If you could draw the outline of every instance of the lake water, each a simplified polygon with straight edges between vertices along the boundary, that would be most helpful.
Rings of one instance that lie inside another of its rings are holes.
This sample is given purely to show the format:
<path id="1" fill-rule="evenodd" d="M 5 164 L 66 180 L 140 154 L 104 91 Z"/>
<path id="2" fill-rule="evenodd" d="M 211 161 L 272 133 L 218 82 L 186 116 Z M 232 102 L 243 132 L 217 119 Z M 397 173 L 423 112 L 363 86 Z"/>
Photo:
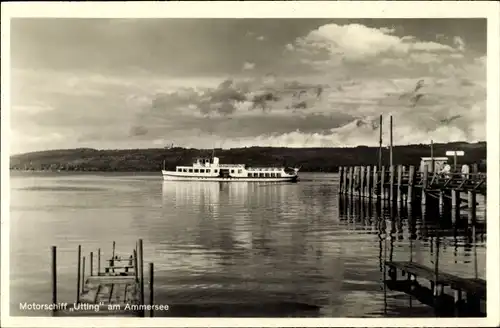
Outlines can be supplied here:
<path id="1" fill-rule="evenodd" d="M 23 302 L 49 303 L 51 299 L 50 246 L 58 246 L 58 301 L 74 303 L 76 291 L 77 246 L 81 243 L 84 255 L 99 248 L 108 257 L 114 240 L 118 253 L 130 254 L 137 239 L 143 238 L 145 263 L 155 262 L 155 299 L 157 304 L 212 304 L 229 309 L 217 314 L 223 316 L 289 316 L 358 317 L 433 316 L 433 310 L 400 293 L 384 290 L 382 264 L 384 259 L 409 260 L 411 248 L 413 261 L 433 267 L 436 229 L 434 215 L 421 216 L 419 209 L 379 209 L 365 202 L 347 202 L 338 195 L 338 175 L 303 173 L 299 183 L 271 184 L 192 182 L 163 182 L 159 175 L 36 173 L 13 173 L 11 177 L 10 253 L 11 315 L 44 315 L 48 313 L 21 311 L 18 305 Z M 468 228 L 449 224 L 440 227 L 439 268 L 446 272 L 485 279 L 486 249 L 486 236 L 483 228 L 477 227 L 473 238 L 467 232 Z M 317 305 L 321 309 L 313 314 L 304 314 L 300 306 L 293 308 L 295 303 Z M 265 304 L 285 304 L 282 308 Z M 484 212 L 484 203 L 477 210 Z"/>

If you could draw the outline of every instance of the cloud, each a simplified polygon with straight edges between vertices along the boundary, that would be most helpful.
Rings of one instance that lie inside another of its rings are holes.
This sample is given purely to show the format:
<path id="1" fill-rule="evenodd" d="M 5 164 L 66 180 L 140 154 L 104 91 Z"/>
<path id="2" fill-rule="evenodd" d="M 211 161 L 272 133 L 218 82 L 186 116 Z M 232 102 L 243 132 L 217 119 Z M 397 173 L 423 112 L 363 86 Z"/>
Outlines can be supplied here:
<path id="1" fill-rule="evenodd" d="M 256 39 L 259 41 L 264 41 L 266 38 L 263 36 L 258 36 Z"/>
<path id="2" fill-rule="evenodd" d="M 247 62 L 246 61 L 243 65 L 243 70 L 253 70 L 255 67 L 255 63 Z"/>
<path id="3" fill-rule="evenodd" d="M 421 65 L 435 64 L 428 69 L 437 70 L 438 65 L 444 62 L 449 58 L 454 59 L 451 55 L 463 50 L 463 43 L 455 43 L 456 48 L 449 45 L 432 41 L 422 41 L 412 36 L 396 36 L 394 28 L 373 28 L 358 24 L 341 25 L 333 24 L 328 24 L 319 27 L 303 37 L 297 38 L 294 43 L 285 47 L 288 53 L 294 53 L 296 57 L 301 63 L 305 64 L 318 71 L 330 71 L 336 69 L 348 71 L 365 70 L 368 74 L 387 66 L 398 67 L 408 72 L 412 70 L 420 72 L 427 69 Z M 366 65 L 360 70 L 360 65 Z"/>
<path id="4" fill-rule="evenodd" d="M 372 28 L 357 24 L 345 25 L 328 24 L 320 27 L 291 42 L 287 40 L 281 44 L 280 60 L 294 74 L 302 64 L 308 74 L 283 76 L 263 65 L 256 58 L 256 62 L 235 61 L 236 76 L 201 77 L 177 79 L 169 75 L 124 69 L 123 73 L 106 74 L 90 71 L 14 69 L 12 73 L 12 122 L 14 151 L 49 148 L 84 147 L 114 148 L 149 147 L 173 143 L 180 146 L 201 147 L 279 146 L 314 147 L 376 145 L 378 138 L 378 115 L 393 115 L 395 124 L 394 137 L 397 144 L 465 140 L 485 140 L 486 98 L 486 55 L 471 54 L 462 38 L 455 38 L 446 45 L 441 37 L 433 41 L 398 35 L 395 28 Z"/>

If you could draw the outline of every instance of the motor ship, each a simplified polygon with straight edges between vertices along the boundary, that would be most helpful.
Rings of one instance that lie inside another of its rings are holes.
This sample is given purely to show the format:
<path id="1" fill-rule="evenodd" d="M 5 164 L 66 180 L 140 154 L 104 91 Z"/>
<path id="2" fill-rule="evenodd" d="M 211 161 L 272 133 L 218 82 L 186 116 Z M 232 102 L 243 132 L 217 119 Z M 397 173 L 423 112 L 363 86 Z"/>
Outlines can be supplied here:
<path id="1" fill-rule="evenodd" d="M 279 167 L 250 167 L 244 164 L 220 164 L 218 157 L 213 156 L 211 157 L 200 157 L 195 159 L 191 166 L 176 166 L 176 171 L 167 171 L 163 166 L 162 175 L 164 180 L 177 181 L 209 181 L 232 182 L 294 182 L 298 181 L 298 173 L 301 168 Z"/>

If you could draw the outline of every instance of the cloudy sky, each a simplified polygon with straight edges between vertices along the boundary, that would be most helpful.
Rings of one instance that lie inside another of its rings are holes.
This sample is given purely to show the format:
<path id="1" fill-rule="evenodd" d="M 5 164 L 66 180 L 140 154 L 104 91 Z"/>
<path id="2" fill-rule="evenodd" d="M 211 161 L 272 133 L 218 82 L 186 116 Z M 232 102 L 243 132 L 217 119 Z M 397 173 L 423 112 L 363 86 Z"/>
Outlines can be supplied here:
<path id="1" fill-rule="evenodd" d="M 361 20 L 331 19 L 45 19 L 18 19 L 11 20 L 11 129 L 11 152 L 16 153 L 37 150 L 82 147 L 105 148 L 138 148 L 163 147 L 169 144 L 200 148 L 253 146 L 327 147 L 332 146 L 377 145 L 377 116 L 383 114 L 386 121 L 393 114 L 395 124 L 394 139 L 397 144 L 462 140 L 469 141 L 486 140 L 486 19 L 371 19 Z"/>

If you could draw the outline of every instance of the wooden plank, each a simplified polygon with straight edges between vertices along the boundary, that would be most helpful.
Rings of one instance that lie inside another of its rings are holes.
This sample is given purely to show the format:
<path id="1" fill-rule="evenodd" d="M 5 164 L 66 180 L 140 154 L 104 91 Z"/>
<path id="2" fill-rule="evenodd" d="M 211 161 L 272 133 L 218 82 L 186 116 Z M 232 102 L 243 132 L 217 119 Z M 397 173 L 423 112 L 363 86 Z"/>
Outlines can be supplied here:
<path id="1" fill-rule="evenodd" d="M 437 282 L 439 284 L 450 286 L 451 288 L 463 290 L 469 293 L 472 293 L 483 299 L 486 295 L 486 281 L 479 279 L 473 279 L 463 278 L 447 273 L 439 272 Z M 385 264 L 390 267 L 398 269 L 419 277 L 424 278 L 430 281 L 435 281 L 435 273 L 433 269 L 427 267 L 414 262 L 394 262 L 386 261 Z"/>

